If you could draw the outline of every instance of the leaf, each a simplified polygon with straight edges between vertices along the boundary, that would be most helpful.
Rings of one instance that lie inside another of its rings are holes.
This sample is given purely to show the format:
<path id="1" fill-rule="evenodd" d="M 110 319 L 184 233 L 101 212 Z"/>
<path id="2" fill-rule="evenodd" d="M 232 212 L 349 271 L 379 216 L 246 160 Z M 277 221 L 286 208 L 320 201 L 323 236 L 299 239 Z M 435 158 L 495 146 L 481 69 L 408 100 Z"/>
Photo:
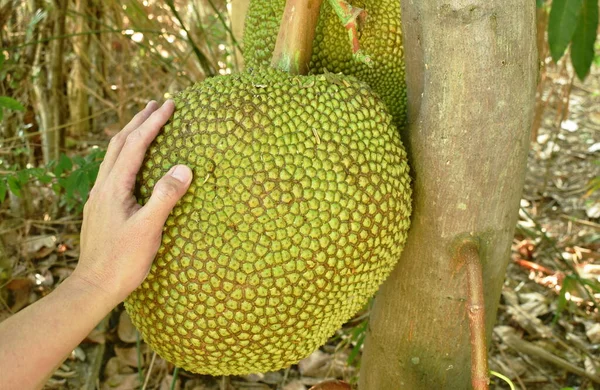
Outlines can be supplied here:
<path id="1" fill-rule="evenodd" d="M 79 171 L 73 171 L 68 177 L 65 182 L 64 186 L 66 193 L 67 201 L 69 201 L 69 198 L 73 198 L 75 190 L 77 189 L 78 179 L 81 172 Z"/>
<path id="2" fill-rule="evenodd" d="M 37 178 L 42 184 L 50 184 L 52 181 L 52 177 L 44 172 L 44 173 L 39 175 Z"/>
<path id="3" fill-rule="evenodd" d="M 87 171 L 87 176 L 90 183 L 90 185 L 94 185 L 96 181 L 99 171 L 99 165 L 97 164 Z"/>
<path id="4" fill-rule="evenodd" d="M 90 188 L 90 183 L 85 171 L 80 170 L 78 175 L 76 181 L 77 190 L 80 195 L 82 200 L 87 200 Z"/>
<path id="5" fill-rule="evenodd" d="M 52 185 L 52 189 L 56 195 L 60 195 L 62 187 L 59 183 L 53 183 Z"/>
<path id="6" fill-rule="evenodd" d="M 597 35 L 598 21 L 598 0 L 585 0 L 580 13 L 575 32 L 572 39 L 571 52 L 571 59 L 578 78 L 583 81 L 590 71 L 591 65 L 594 60 L 594 48 Z"/>
<path id="7" fill-rule="evenodd" d="M 16 172 L 16 174 L 20 185 L 22 188 L 22 186 L 27 184 L 29 180 L 30 176 L 30 172 L 27 170 L 23 170 Z"/>
<path id="8" fill-rule="evenodd" d="M 47 12 L 45 10 L 39 9 L 38 9 L 28 24 L 26 31 L 26 41 L 31 41 L 35 26 L 47 16 Z"/>
<path id="9" fill-rule="evenodd" d="M 4 54 L 1 50 L 0 53 L 0 70 L 2 70 L 5 60 L 6 59 Z"/>
<path id="10" fill-rule="evenodd" d="M 34 168 L 30 170 L 31 175 L 43 184 L 47 184 L 51 183 L 52 179 L 52 175 L 51 177 L 46 170 L 42 168 Z"/>
<path id="11" fill-rule="evenodd" d="M 1 204 L 4 200 L 8 189 L 5 180 L 0 180 L 0 202 Z"/>
<path id="12" fill-rule="evenodd" d="M 82 167 L 86 165 L 86 161 L 83 157 L 79 156 L 74 156 L 72 159 L 73 163 L 80 167 Z"/>
<path id="13" fill-rule="evenodd" d="M 554 61 L 557 62 L 561 59 L 575 32 L 579 16 L 584 0 L 553 0 L 552 7 L 550 13 L 548 27 L 548 40 L 551 54 Z"/>
<path id="14" fill-rule="evenodd" d="M 56 177 L 57 177 L 61 176 L 64 172 L 72 169 L 73 165 L 71 159 L 64 154 L 60 154 L 59 160 L 53 171 Z"/>
<path id="15" fill-rule="evenodd" d="M 555 315 L 552 321 L 553 324 L 556 324 L 560 317 L 560 316 L 567 306 L 567 301 L 566 294 L 569 290 L 574 281 L 574 277 L 571 275 L 567 275 L 563 281 L 560 294 L 557 302 L 557 306 Z"/>
<path id="16" fill-rule="evenodd" d="M 16 100 L 7 96 L 0 96 L 0 107 L 5 107 L 5 108 L 17 111 L 24 111 L 24 106 Z"/>
<path id="17" fill-rule="evenodd" d="M 544 4 L 545 0 L 536 0 L 537 9 L 538 8 L 542 8 Z"/>
<path id="18" fill-rule="evenodd" d="M 18 179 L 13 176 L 8 176 L 7 179 L 8 187 L 13 194 L 18 197 L 22 196 L 21 195 L 21 189 Z"/>

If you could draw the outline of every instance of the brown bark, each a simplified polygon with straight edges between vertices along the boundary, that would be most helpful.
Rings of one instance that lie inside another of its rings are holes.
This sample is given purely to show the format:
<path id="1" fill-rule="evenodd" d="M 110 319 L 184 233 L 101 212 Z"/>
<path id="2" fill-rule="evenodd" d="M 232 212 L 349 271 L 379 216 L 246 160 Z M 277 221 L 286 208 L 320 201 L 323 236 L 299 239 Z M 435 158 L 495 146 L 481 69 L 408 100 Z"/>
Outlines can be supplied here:
<path id="1" fill-rule="evenodd" d="M 67 114 L 67 102 L 65 90 L 64 70 L 65 42 L 64 36 L 67 5 L 67 0 L 55 0 L 55 8 L 52 13 L 52 25 L 41 27 L 37 36 L 37 40 L 46 42 L 37 46 L 33 67 L 36 76 L 33 81 L 34 99 L 34 105 L 40 118 L 40 128 L 42 139 L 42 147 L 44 162 L 46 164 L 58 158 L 60 151 L 64 146 L 64 126 Z"/>
<path id="2" fill-rule="evenodd" d="M 409 124 L 407 142 L 414 180 L 414 211 L 412 225 L 404 252 L 396 268 L 377 296 L 371 317 L 361 368 L 359 388 L 363 390 L 399 389 L 468 389 L 471 385 L 469 317 L 465 305 L 468 289 L 466 269 L 453 262 L 453 243 L 465 236 L 478 241 L 485 289 L 487 340 L 493 326 L 517 217 L 525 170 L 538 70 L 535 23 L 535 3 L 516 0 L 483 0 L 436 2 L 407 0 L 402 2 L 409 103 Z"/>
<path id="3" fill-rule="evenodd" d="M 71 121 L 71 134 L 80 137 L 86 135 L 90 129 L 90 120 L 88 119 L 90 114 L 89 95 L 86 88 L 90 80 L 90 75 L 91 63 L 88 54 L 91 41 L 91 35 L 84 34 L 72 37 L 73 49 L 75 56 L 69 82 L 69 93 Z M 88 23 L 88 15 L 91 8 L 90 0 L 76 0 L 74 22 L 74 34 L 81 34 L 91 29 Z"/>

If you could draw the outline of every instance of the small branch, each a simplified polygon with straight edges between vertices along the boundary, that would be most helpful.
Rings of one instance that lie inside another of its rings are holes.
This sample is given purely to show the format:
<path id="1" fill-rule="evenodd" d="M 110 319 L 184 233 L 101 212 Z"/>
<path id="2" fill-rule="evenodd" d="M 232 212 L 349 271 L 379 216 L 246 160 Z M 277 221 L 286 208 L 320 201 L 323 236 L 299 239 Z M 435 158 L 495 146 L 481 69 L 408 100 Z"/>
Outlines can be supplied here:
<path id="1" fill-rule="evenodd" d="M 271 64 L 273 68 L 279 69 L 293 75 L 303 75 L 308 73 L 309 66 L 312 54 L 314 37 L 321 7 L 323 0 L 287 0 L 285 9 Z"/>
<path id="2" fill-rule="evenodd" d="M 469 319 L 471 351 L 471 374 L 472 386 L 474 390 L 485 390 L 489 389 L 487 350 L 485 323 L 485 308 L 482 267 L 477 244 L 471 238 L 463 241 L 458 249 L 457 255 L 459 264 L 466 266 L 467 280 L 467 310 Z"/>
<path id="3" fill-rule="evenodd" d="M 367 17 L 367 12 L 360 8 L 354 7 L 344 0 L 329 0 L 330 5 L 347 30 L 349 39 L 355 59 L 359 62 L 369 66 L 373 65 L 370 57 L 361 50 L 358 35 L 358 26 L 364 23 Z"/>
<path id="4" fill-rule="evenodd" d="M 175 6 L 173 0 L 167 0 L 166 2 L 171 11 L 180 24 L 182 29 L 186 32 L 186 37 L 191 46 L 203 69 L 208 77 L 213 77 L 216 73 L 214 67 L 208 59 L 202 52 L 198 47 L 192 37 L 192 35 L 187 28 Z"/>
<path id="5" fill-rule="evenodd" d="M 142 390 L 146 390 L 151 374 L 156 357 L 156 352 L 154 352 L 152 356 L 152 357 L 145 380 L 142 387 Z"/>
<path id="6" fill-rule="evenodd" d="M 571 363 L 530 342 L 524 340 L 512 334 L 499 334 L 505 344 L 516 351 L 524 354 L 542 359 L 560 368 L 579 376 L 587 378 L 595 383 L 600 384 L 600 376 L 594 374 L 586 371 L 586 370 Z"/>
<path id="7" fill-rule="evenodd" d="M 600 224 L 596 223 L 586 220 L 579 219 L 568 215 L 562 214 L 561 213 L 560 217 L 571 222 L 587 226 L 597 229 L 600 229 Z"/>

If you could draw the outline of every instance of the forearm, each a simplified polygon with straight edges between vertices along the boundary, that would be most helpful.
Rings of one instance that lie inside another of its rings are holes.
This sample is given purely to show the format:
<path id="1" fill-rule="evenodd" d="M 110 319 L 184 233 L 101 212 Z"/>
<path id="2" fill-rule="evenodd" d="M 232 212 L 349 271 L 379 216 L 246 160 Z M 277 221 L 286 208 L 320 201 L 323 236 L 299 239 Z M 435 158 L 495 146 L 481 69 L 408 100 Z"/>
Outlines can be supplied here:
<path id="1" fill-rule="evenodd" d="M 112 309 L 117 302 L 101 293 L 83 280 L 72 277 L 66 280 L 52 293 L 6 320 L 0 323 L 0 381 L 0 389 L 34 389 L 41 388 L 54 371 L 70 353 Z"/>

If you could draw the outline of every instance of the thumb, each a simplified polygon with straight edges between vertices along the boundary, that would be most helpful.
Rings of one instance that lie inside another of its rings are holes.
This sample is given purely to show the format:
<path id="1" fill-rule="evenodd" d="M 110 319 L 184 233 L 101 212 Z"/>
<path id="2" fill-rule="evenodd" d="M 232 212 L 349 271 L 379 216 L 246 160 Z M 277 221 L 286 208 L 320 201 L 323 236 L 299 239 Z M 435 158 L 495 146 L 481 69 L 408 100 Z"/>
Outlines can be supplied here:
<path id="1" fill-rule="evenodd" d="M 170 213 L 176 204 L 188 189 L 192 179 L 192 173 L 191 169 L 184 165 L 176 165 L 169 170 L 168 173 L 157 182 L 150 198 L 146 204 L 140 211 L 141 216 L 143 220 L 150 221 L 154 227 L 161 229 Z"/>

